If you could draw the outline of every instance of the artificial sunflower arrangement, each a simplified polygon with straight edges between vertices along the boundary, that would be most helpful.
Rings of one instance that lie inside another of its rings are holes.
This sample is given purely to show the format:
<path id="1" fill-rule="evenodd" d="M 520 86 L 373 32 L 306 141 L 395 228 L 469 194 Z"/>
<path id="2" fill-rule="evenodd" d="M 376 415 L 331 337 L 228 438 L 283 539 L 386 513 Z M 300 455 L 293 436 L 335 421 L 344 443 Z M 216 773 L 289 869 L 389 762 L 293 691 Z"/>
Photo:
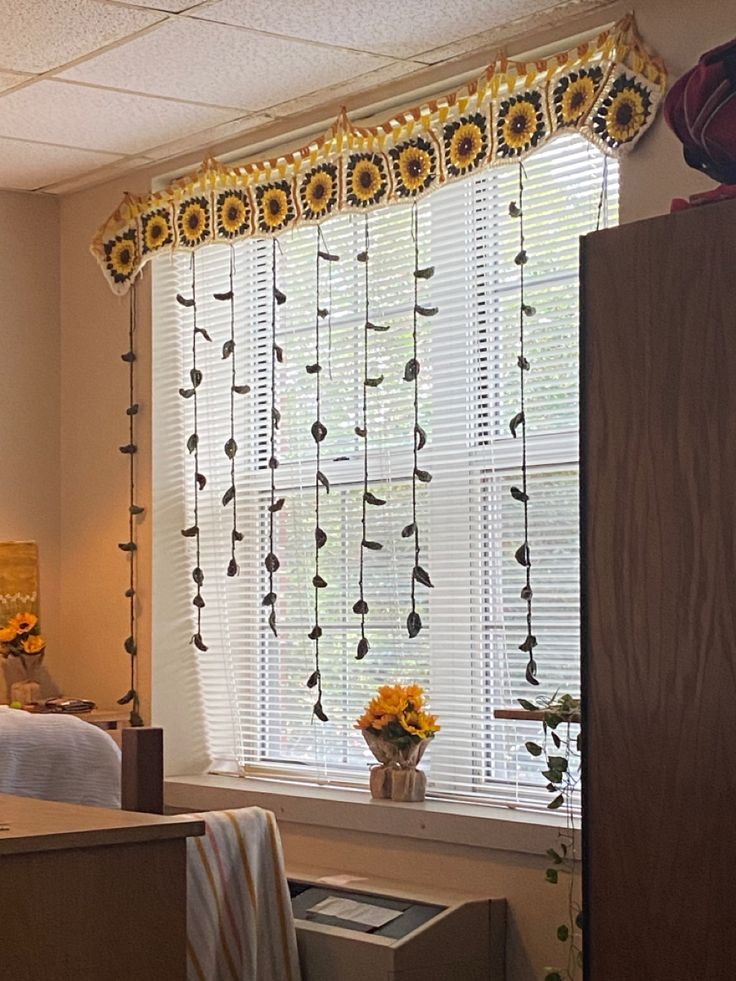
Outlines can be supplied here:
<path id="1" fill-rule="evenodd" d="M 40 655 L 45 649 L 46 643 L 39 631 L 38 618 L 34 613 L 24 612 L 16 615 L 8 620 L 4 628 L 0 629 L 0 654 L 5 658 L 12 656 L 19 657 L 25 655 Z"/>

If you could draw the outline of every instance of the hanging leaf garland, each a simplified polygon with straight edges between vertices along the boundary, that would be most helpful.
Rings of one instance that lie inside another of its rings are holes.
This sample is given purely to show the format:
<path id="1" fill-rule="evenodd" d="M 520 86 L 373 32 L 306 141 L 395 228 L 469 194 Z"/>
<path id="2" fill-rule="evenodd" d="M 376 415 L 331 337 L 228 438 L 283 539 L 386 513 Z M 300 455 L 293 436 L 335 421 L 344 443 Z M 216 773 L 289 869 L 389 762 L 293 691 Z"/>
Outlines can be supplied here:
<path id="1" fill-rule="evenodd" d="M 438 308 L 425 306 L 419 303 L 419 283 L 432 278 L 435 267 L 420 267 L 418 207 L 415 201 L 412 208 L 412 236 L 414 244 L 414 269 L 413 274 L 414 294 L 412 336 L 412 356 L 405 366 L 403 377 L 406 382 L 413 384 L 413 461 L 412 484 L 412 520 L 402 531 L 402 538 L 414 538 L 414 563 L 411 579 L 411 610 L 407 618 L 407 630 L 410 638 L 416 637 L 424 626 L 417 610 L 416 593 L 417 582 L 429 588 L 434 588 L 429 574 L 420 564 L 421 553 L 419 527 L 417 516 L 417 483 L 431 483 L 432 473 L 419 467 L 418 453 L 426 446 L 426 433 L 419 421 L 419 379 L 421 364 L 419 359 L 418 334 L 419 318 L 434 317 L 438 312 Z"/>
<path id="2" fill-rule="evenodd" d="M 268 618 L 268 625 L 274 636 L 278 637 L 276 606 L 278 596 L 274 589 L 274 575 L 280 566 L 280 562 L 274 550 L 275 515 L 283 508 L 286 499 L 276 496 L 276 473 L 279 463 L 276 453 L 276 436 L 281 416 L 276 404 L 277 376 L 277 364 L 283 363 L 284 357 L 283 349 L 277 343 L 277 308 L 286 302 L 286 295 L 277 287 L 277 240 L 272 238 L 272 291 L 271 314 L 271 366 L 270 389 L 271 398 L 270 411 L 270 453 L 268 464 L 270 475 L 270 503 L 268 507 L 269 519 L 269 550 L 264 560 L 269 579 L 269 588 L 262 600 L 262 606 L 271 608 Z M 242 534 L 234 532 L 238 541 L 242 540 Z"/>
<path id="3" fill-rule="evenodd" d="M 321 321 L 329 317 L 329 310 L 321 307 L 321 264 L 339 262 L 339 256 L 333 254 L 327 249 L 321 229 L 317 227 L 315 240 L 316 246 L 315 268 L 316 284 L 315 339 L 314 363 L 306 366 L 307 373 L 315 378 L 316 419 L 311 426 L 311 433 L 316 445 L 314 491 L 315 496 L 314 557 L 314 575 L 312 581 L 314 592 L 314 625 L 308 636 L 314 642 L 314 670 L 307 681 L 307 688 L 316 688 L 316 700 L 313 707 L 313 715 L 323 722 L 329 721 L 322 704 L 323 692 L 320 659 L 320 640 L 322 633 L 320 622 L 320 590 L 327 588 L 328 583 L 320 573 L 320 552 L 327 542 L 327 535 L 320 523 L 320 506 L 321 490 L 329 494 L 329 481 L 321 469 L 321 445 L 327 435 L 327 428 L 322 421 L 321 414 L 322 402 L 320 332 Z"/>
<path id="4" fill-rule="evenodd" d="M 526 398 L 526 375 L 530 368 L 525 349 L 527 319 L 535 315 L 536 310 L 526 302 L 525 268 L 529 259 L 526 248 L 524 218 L 524 166 L 519 163 L 519 200 L 509 204 L 509 215 L 519 222 L 519 249 L 514 261 L 519 269 L 519 351 L 518 356 L 520 405 L 519 410 L 508 423 L 512 438 L 517 438 L 520 430 L 522 454 L 521 471 L 522 487 L 510 487 L 511 496 L 523 507 L 523 542 L 515 551 L 515 561 L 525 569 L 525 582 L 520 594 L 521 599 L 526 603 L 526 637 L 519 646 L 520 650 L 528 655 L 525 677 L 529 684 L 537 687 L 537 664 L 534 656 L 537 640 L 533 632 L 533 624 L 531 572 L 532 564 L 529 542 L 529 513 Z"/>
<path id="5" fill-rule="evenodd" d="M 130 662 L 130 679 L 128 691 L 118 701 L 119 705 L 131 705 L 129 720 L 131 726 L 143 726 L 143 720 L 140 714 L 140 700 L 137 688 L 137 637 L 138 633 L 137 614 L 137 517 L 144 513 L 144 508 L 136 503 L 136 467 L 135 463 L 137 451 L 135 424 L 140 406 L 135 400 L 135 365 L 137 360 L 134 347 L 137 323 L 136 286 L 130 291 L 129 304 L 128 349 L 121 357 L 128 366 L 128 404 L 126 411 L 128 422 L 128 442 L 119 448 L 120 452 L 128 457 L 129 467 L 128 541 L 117 545 L 128 557 L 128 587 L 125 592 L 129 610 L 129 624 L 128 635 L 123 645 Z"/>
<path id="6" fill-rule="evenodd" d="M 250 393 L 250 386 L 237 384 L 236 344 L 235 337 L 235 298 L 234 294 L 235 260 L 233 247 L 231 245 L 229 261 L 229 289 L 225 292 L 213 294 L 216 300 L 230 303 L 230 335 L 222 347 L 222 360 L 230 360 L 231 374 L 230 397 L 230 434 L 224 448 L 226 455 L 230 462 L 230 484 L 222 498 L 222 506 L 226 507 L 232 504 L 232 524 L 230 556 L 226 572 L 228 577 L 235 577 L 240 572 L 236 556 L 236 546 L 242 538 L 237 528 L 236 456 L 237 448 L 235 437 L 235 396 Z"/>
<path id="7" fill-rule="evenodd" d="M 212 342 L 209 334 L 197 323 L 196 266 L 195 256 L 193 252 L 190 258 L 191 282 L 191 298 L 178 293 L 176 298 L 180 305 L 192 311 L 192 362 L 189 374 L 191 389 L 180 389 L 180 394 L 183 398 L 191 400 L 193 428 L 186 444 L 187 451 L 193 458 L 193 524 L 188 528 L 182 530 L 182 536 L 195 540 L 196 552 L 196 563 L 191 575 L 197 589 L 192 601 L 196 611 L 196 628 L 191 641 L 199 651 L 204 652 L 208 650 L 202 636 L 202 611 L 206 605 L 202 592 L 205 577 L 201 565 L 200 531 L 199 524 L 199 495 L 206 485 L 207 479 L 200 471 L 199 462 L 198 405 L 198 391 L 203 379 L 203 375 L 197 364 L 197 347 L 200 336 L 206 342 Z"/>

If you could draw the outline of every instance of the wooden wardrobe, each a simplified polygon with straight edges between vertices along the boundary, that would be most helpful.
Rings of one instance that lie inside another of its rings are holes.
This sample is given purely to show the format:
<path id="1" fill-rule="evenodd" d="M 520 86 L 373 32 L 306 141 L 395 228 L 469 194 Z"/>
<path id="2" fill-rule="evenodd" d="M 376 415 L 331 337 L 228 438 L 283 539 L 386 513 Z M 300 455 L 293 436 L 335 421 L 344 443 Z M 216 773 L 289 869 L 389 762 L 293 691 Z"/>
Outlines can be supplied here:
<path id="1" fill-rule="evenodd" d="M 584 770 L 583 831 L 586 981 L 732 981 L 736 976 L 736 199 L 588 235 L 582 242 L 581 412 Z"/>

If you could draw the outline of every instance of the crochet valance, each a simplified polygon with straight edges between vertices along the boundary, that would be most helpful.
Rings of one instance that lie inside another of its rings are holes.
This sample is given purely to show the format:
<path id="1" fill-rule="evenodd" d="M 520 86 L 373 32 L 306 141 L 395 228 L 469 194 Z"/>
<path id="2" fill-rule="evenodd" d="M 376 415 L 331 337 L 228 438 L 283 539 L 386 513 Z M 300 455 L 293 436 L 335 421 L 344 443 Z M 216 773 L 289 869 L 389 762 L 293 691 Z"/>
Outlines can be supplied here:
<path id="1" fill-rule="evenodd" d="M 271 237 L 304 223 L 318 223 L 338 212 L 363 212 L 395 202 L 416 199 L 481 168 L 521 160 L 561 132 L 575 131 L 608 154 L 616 157 L 632 149 L 649 126 L 666 87 L 666 71 L 661 61 L 645 50 L 631 14 L 607 30 L 566 51 L 530 63 L 500 59 L 469 84 L 445 96 L 398 113 L 376 126 L 353 125 L 344 109 L 321 139 L 278 157 L 231 168 L 208 158 L 198 171 L 146 196 L 128 195 L 99 230 L 90 247 L 115 293 L 124 294 L 146 262 L 163 251 L 196 249 L 210 243 L 227 243 L 250 237 Z"/>

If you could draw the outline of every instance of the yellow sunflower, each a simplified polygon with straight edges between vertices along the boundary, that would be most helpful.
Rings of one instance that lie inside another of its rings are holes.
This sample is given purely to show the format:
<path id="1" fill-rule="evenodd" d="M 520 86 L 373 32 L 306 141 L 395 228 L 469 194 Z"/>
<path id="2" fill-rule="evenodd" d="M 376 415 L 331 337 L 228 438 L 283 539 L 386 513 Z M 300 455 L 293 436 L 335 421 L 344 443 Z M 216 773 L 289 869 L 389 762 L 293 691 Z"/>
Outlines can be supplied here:
<path id="1" fill-rule="evenodd" d="M 536 109 L 530 101 L 520 100 L 510 107 L 503 122 L 502 133 L 503 139 L 507 146 L 514 150 L 519 150 L 525 147 L 530 141 L 536 129 Z"/>
<path id="2" fill-rule="evenodd" d="M 635 136 L 644 124 L 646 120 L 646 110 L 641 93 L 631 87 L 616 94 L 613 99 L 607 114 L 607 127 L 610 137 L 619 143 L 627 142 Z"/>
<path id="3" fill-rule="evenodd" d="M 409 712 L 399 717 L 398 721 L 404 730 L 411 735 L 415 735 L 422 739 L 431 738 L 435 732 L 440 731 L 441 727 L 437 723 L 437 716 L 421 711 L 417 712 Z"/>
<path id="4" fill-rule="evenodd" d="M 308 176 L 302 188 L 303 199 L 308 210 L 315 216 L 321 215 L 328 211 L 332 205 L 336 182 L 332 174 L 326 169 L 322 169 L 313 172 Z"/>
<path id="5" fill-rule="evenodd" d="M 198 243 L 202 238 L 206 232 L 207 224 L 207 213 L 202 204 L 198 201 L 191 201 L 180 213 L 179 224 L 180 232 L 182 237 L 186 243 L 191 244 Z"/>
<path id="6" fill-rule="evenodd" d="M 484 143 L 483 133 L 477 123 L 467 122 L 458 127 L 453 134 L 449 143 L 449 157 L 451 165 L 460 173 L 476 163 L 478 157 L 482 150 Z"/>
<path id="7" fill-rule="evenodd" d="M 0 643 L 10 643 L 16 639 L 17 635 L 17 630 L 10 624 L 0 630 Z"/>
<path id="8" fill-rule="evenodd" d="M 218 215 L 220 228 L 229 235 L 234 235 L 243 230 L 247 217 L 246 204 L 238 194 L 230 193 L 221 197 L 218 203 Z"/>
<path id="9" fill-rule="evenodd" d="M 117 240 L 110 246 L 108 257 L 109 265 L 116 277 L 122 279 L 127 278 L 132 273 L 135 266 L 136 257 L 135 244 L 131 239 L 126 238 Z"/>
<path id="10" fill-rule="evenodd" d="M 38 654 L 45 648 L 46 644 L 44 639 L 39 635 L 31 635 L 22 641 L 22 646 L 25 653 L 30 654 Z"/>
<path id="11" fill-rule="evenodd" d="M 275 229 L 281 226 L 285 221 L 288 215 L 289 209 L 289 200 L 285 191 L 279 187 L 270 187 L 265 190 L 260 200 L 262 221 L 268 229 Z"/>
<path id="12" fill-rule="evenodd" d="M 146 248 L 150 251 L 154 250 L 170 240 L 170 229 L 168 221 L 164 215 L 160 213 L 156 213 L 148 218 L 145 222 L 145 228 L 144 239 Z"/>
<path id="13" fill-rule="evenodd" d="M 583 76 L 570 83 L 563 93 L 560 106 L 562 120 L 564 124 L 574 124 L 588 111 L 595 97 L 595 87 L 591 78 L 587 76 Z"/>
<path id="14" fill-rule="evenodd" d="M 398 166 L 401 182 L 408 192 L 415 193 L 424 187 L 431 175 L 433 159 L 429 152 L 421 146 L 410 145 L 401 150 L 398 155 Z"/>
<path id="15" fill-rule="evenodd" d="M 366 157 L 358 161 L 353 168 L 350 179 L 350 192 L 358 202 L 369 202 L 379 193 L 382 183 L 382 173 L 377 164 Z"/>
<path id="16" fill-rule="evenodd" d="M 20 634 L 27 633 L 31 631 L 36 625 L 38 621 L 38 617 L 34 614 L 30 612 L 18 613 L 8 624 L 8 627 L 13 628 Z"/>

